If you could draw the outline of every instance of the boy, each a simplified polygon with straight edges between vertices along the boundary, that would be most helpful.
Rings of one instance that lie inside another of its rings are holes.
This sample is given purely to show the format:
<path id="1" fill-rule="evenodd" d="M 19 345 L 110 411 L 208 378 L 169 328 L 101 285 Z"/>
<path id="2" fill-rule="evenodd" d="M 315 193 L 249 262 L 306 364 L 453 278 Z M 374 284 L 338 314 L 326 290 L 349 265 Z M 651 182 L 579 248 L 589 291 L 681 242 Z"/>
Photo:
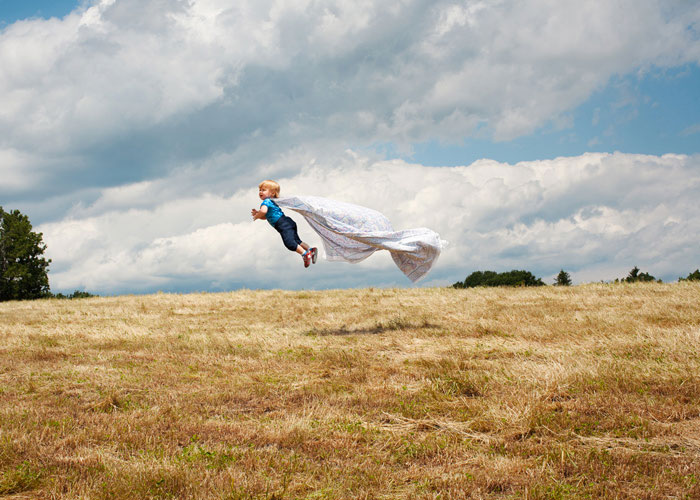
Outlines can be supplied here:
<path id="1" fill-rule="evenodd" d="M 262 201 L 259 210 L 253 208 L 251 212 L 254 221 L 260 219 L 266 219 L 280 234 L 284 244 L 289 250 L 299 253 L 302 257 L 305 269 L 312 263 L 316 264 L 317 256 L 317 248 L 311 248 L 299 238 L 296 223 L 290 218 L 286 216 L 278 205 L 274 202 L 273 198 L 279 197 L 280 187 L 277 182 L 270 180 L 264 180 L 259 185 L 259 196 Z"/>

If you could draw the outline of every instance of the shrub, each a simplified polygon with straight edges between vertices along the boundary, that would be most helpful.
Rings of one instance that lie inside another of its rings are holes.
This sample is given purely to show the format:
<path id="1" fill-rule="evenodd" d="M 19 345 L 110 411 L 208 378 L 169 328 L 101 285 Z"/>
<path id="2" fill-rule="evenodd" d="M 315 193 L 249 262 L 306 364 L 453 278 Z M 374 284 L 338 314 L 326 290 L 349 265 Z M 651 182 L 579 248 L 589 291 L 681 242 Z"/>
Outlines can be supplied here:
<path id="1" fill-rule="evenodd" d="M 67 296 L 61 293 L 56 294 L 52 295 L 53 298 L 62 299 L 74 299 L 85 298 L 96 297 L 97 295 L 92 294 L 88 292 L 84 291 L 75 290 L 72 294 L 68 295 Z"/>
<path id="2" fill-rule="evenodd" d="M 507 272 L 497 273 L 493 271 L 476 271 L 467 276 L 463 282 L 458 282 L 451 285 L 455 288 L 470 288 L 480 286 L 486 286 L 490 287 L 501 286 L 545 286 L 540 278 L 536 278 L 532 273 L 524 270 L 513 270 Z"/>

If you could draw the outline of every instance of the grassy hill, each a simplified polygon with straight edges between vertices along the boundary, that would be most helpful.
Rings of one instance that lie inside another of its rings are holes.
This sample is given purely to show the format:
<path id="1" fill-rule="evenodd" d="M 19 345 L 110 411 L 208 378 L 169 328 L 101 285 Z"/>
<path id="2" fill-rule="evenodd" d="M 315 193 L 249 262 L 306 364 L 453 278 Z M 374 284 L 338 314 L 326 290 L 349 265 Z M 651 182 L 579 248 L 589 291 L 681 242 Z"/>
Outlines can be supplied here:
<path id="1" fill-rule="evenodd" d="M 480 289 L 374 289 L 303 292 L 240 291 L 222 294 L 158 295 L 0 303 L 0 493 L 17 498 L 94 498 L 346 499 L 371 498 L 447 499 L 700 498 L 700 284 L 656 284 Z"/>

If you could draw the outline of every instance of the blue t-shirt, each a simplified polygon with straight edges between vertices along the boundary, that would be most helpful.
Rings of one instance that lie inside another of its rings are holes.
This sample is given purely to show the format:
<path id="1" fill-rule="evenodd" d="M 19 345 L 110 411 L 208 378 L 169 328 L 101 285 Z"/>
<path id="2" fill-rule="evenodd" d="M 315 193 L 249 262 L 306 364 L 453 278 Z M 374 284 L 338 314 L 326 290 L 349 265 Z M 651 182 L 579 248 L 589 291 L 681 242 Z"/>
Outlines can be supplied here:
<path id="1" fill-rule="evenodd" d="M 262 202 L 260 206 L 267 206 L 268 208 L 266 216 L 266 220 L 273 226 L 284 214 L 280 207 L 272 200 L 269 197 Z"/>

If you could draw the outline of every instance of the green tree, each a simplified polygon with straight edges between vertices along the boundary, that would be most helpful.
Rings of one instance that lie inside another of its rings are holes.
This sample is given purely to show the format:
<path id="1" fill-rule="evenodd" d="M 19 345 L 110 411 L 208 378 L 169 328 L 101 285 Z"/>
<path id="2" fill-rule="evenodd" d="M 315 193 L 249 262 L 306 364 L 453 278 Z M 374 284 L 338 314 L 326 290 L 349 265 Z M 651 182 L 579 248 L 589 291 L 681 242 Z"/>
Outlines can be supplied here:
<path id="1" fill-rule="evenodd" d="M 513 270 L 508 272 L 498 273 L 491 271 L 476 271 L 467 276 L 463 282 L 458 282 L 452 285 L 455 288 L 468 288 L 480 286 L 486 286 L 490 287 L 501 286 L 543 286 L 544 284 L 540 278 L 536 278 L 532 273 L 524 270 Z"/>
<path id="2" fill-rule="evenodd" d="M 68 295 L 62 294 L 64 293 L 51 294 L 51 297 L 58 299 L 80 299 L 85 298 L 98 297 L 98 296 L 85 291 L 75 290 L 72 294 Z"/>
<path id="3" fill-rule="evenodd" d="M 497 286 L 492 284 L 497 280 L 498 276 L 497 272 L 491 271 L 475 271 L 465 278 L 464 283 L 464 288 L 468 288 L 480 286 Z"/>
<path id="4" fill-rule="evenodd" d="M 568 286 L 572 285 L 572 281 L 568 272 L 567 272 L 562 269 L 558 275 L 557 276 L 554 284 L 557 286 Z"/>
<path id="5" fill-rule="evenodd" d="M 30 299 L 49 296 L 48 268 L 51 260 L 43 257 L 46 246 L 43 242 L 41 233 L 33 232 L 29 218 L 18 211 L 6 212 L 0 206 L 0 301 Z"/>
<path id="6" fill-rule="evenodd" d="M 621 281 L 629 283 L 638 282 L 648 282 L 657 281 L 655 277 L 645 272 L 641 273 L 639 268 L 635 265 L 629 273 L 627 277 L 621 280 Z M 662 280 L 657 280 L 660 282 Z"/>
<path id="7" fill-rule="evenodd" d="M 682 281 L 700 281 L 700 270 L 696 269 L 695 271 L 691 273 L 685 278 L 679 278 L 679 282 Z"/>

